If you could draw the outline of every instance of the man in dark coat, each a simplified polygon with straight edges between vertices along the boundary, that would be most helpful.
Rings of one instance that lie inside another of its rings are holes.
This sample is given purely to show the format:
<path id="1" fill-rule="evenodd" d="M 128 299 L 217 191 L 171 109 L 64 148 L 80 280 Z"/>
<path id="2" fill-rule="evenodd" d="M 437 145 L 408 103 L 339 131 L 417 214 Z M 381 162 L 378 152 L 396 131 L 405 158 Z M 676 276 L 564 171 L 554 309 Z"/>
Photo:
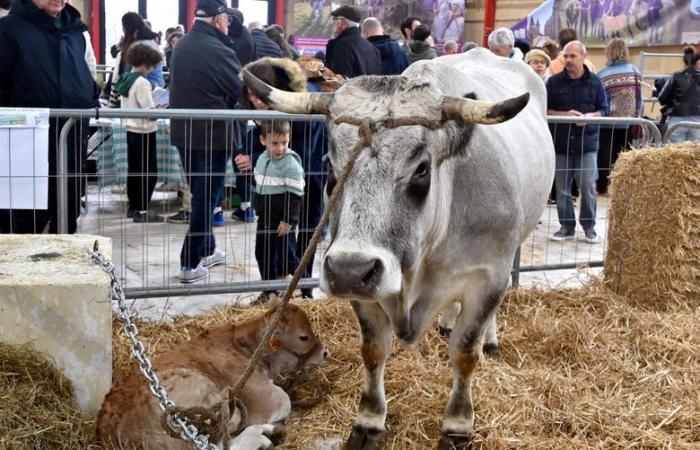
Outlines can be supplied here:
<path id="1" fill-rule="evenodd" d="M 379 50 L 360 34 L 359 23 L 362 19 L 362 10 L 356 6 L 350 5 L 345 5 L 338 8 L 331 13 L 333 21 L 333 33 L 335 37 L 327 43 L 326 52 L 326 66 L 335 73 L 342 75 L 347 78 L 351 78 L 362 75 L 380 75 L 382 71 L 382 62 Z"/>
<path id="2" fill-rule="evenodd" d="M 259 22 L 252 22 L 249 24 L 250 32 L 255 44 L 255 56 L 253 60 L 254 61 L 264 57 L 271 57 L 278 58 L 287 57 L 286 52 L 281 49 L 279 45 L 269 38 L 262 28 L 262 24 Z"/>
<path id="3" fill-rule="evenodd" d="M 243 66 L 257 59 L 255 51 L 256 49 L 255 42 L 252 36 L 246 27 L 243 25 L 244 21 L 244 17 L 242 13 L 239 9 L 235 9 L 230 21 L 228 36 L 232 39 L 237 56 L 242 66 Z"/>
<path id="4" fill-rule="evenodd" d="M 84 57 L 87 44 L 83 33 L 88 30 L 76 9 L 64 2 L 50 2 L 43 0 L 13 0 L 9 14 L 0 20 L 0 107 L 53 108 L 90 108 L 96 106 L 99 89 L 92 77 Z M 49 131 L 49 175 L 48 210 L 4 210 L 0 215 L 0 230 L 4 233 L 41 233 L 50 220 L 50 233 L 58 233 L 57 177 L 58 173 L 57 160 L 58 137 L 66 119 L 51 119 Z M 71 131 L 68 141 L 68 174 L 59 174 L 68 176 L 68 211 L 59 211 L 68 217 L 68 233 L 75 233 L 80 209 L 82 165 L 86 142 L 82 131 L 88 127 L 77 124 Z"/>
<path id="5" fill-rule="evenodd" d="M 178 148 L 183 166 L 188 176 L 192 199 L 189 228 L 181 251 L 181 283 L 191 283 L 207 277 L 209 267 L 226 262 L 224 253 L 216 248 L 211 221 L 219 194 L 223 189 L 224 175 L 228 158 L 237 146 L 238 124 L 232 121 L 192 120 L 172 120 L 172 143 Z M 241 87 L 238 77 L 241 67 L 228 34 L 229 16 L 233 11 L 228 8 L 223 0 L 198 0 L 195 12 L 196 19 L 191 31 L 178 44 L 172 56 L 170 106 L 174 109 L 234 109 L 241 92 Z M 248 160 L 248 167 L 238 167 L 242 170 L 250 169 Z"/>
<path id="6" fill-rule="evenodd" d="M 408 58 L 397 42 L 389 36 L 384 34 L 383 27 L 378 19 L 371 17 L 366 19 L 362 24 L 362 35 L 379 50 L 381 56 L 382 66 L 382 75 L 399 75 L 408 67 L 409 63 Z"/>

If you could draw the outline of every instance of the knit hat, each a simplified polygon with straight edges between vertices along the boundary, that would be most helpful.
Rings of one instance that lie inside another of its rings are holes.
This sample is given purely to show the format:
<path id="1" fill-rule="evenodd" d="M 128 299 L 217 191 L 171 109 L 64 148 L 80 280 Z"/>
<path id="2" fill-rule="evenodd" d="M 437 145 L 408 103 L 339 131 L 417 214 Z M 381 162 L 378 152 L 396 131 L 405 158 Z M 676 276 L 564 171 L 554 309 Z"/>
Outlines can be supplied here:
<path id="1" fill-rule="evenodd" d="M 529 64 L 533 59 L 539 58 L 545 61 L 547 67 L 551 66 L 551 58 L 543 51 L 539 49 L 531 49 L 525 57 L 525 63 Z"/>

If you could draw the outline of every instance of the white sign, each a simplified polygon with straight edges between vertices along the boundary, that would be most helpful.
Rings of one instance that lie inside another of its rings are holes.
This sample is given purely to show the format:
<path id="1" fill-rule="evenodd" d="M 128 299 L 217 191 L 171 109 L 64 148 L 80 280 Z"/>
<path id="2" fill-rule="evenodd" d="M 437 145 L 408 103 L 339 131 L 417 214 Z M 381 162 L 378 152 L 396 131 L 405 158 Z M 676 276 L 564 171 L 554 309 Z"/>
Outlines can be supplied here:
<path id="1" fill-rule="evenodd" d="M 49 109 L 0 108 L 0 209 L 48 209 L 48 181 L 49 165 L 48 160 L 49 138 Z"/>

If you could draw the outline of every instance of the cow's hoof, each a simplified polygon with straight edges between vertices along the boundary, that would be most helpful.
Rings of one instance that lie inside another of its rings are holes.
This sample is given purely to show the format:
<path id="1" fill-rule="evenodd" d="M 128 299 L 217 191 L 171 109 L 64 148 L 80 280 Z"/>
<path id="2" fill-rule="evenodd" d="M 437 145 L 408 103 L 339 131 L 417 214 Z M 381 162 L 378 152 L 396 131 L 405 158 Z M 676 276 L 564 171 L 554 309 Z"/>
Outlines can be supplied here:
<path id="1" fill-rule="evenodd" d="M 473 449 L 472 441 L 470 435 L 445 434 L 443 433 L 439 442 L 438 450 L 469 450 Z"/>
<path id="2" fill-rule="evenodd" d="M 486 342 L 488 343 L 484 343 L 482 350 L 484 355 L 485 355 L 494 359 L 498 359 L 500 354 L 499 349 L 499 345 L 496 343 L 490 343 Z"/>
<path id="3" fill-rule="evenodd" d="M 354 426 L 346 443 L 345 450 L 378 450 L 380 447 L 380 443 L 385 434 L 385 430 L 369 429 L 364 427 Z"/>
<path id="4" fill-rule="evenodd" d="M 452 330 L 450 328 L 442 326 L 438 326 L 438 330 L 440 335 L 443 337 L 450 337 L 451 333 Z"/>

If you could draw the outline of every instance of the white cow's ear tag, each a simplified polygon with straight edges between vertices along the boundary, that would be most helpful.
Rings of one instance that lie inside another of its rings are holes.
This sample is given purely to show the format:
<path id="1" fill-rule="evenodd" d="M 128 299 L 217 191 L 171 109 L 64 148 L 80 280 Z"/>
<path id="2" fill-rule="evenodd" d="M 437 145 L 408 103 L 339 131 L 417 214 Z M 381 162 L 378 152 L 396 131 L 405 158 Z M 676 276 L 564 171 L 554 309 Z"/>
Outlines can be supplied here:
<path id="1" fill-rule="evenodd" d="M 271 337 L 268 343 L 269 348 L 273 351 L 278 351 L 281 347 L 281 343 L 282 345 L 280 338 L 276 336 L 272 336 L 274 337 Z"/>

